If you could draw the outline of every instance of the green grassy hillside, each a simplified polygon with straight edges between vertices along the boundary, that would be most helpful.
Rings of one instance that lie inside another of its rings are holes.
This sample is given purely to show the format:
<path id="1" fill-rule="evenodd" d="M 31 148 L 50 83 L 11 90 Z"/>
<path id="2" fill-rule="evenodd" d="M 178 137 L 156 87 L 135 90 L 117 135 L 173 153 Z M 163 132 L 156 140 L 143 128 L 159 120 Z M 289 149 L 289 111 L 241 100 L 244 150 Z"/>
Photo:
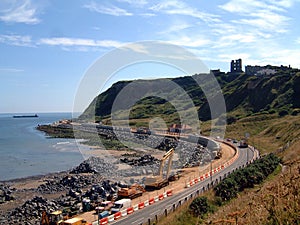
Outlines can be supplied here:
<path id="1" fill-rule="evenodd" d="M 135 85 L 129 85 L 133 81 L 121 81 L 114 84 L 106 91 L 96 97 L 80 117 L 81 119 L 101 121 L 109 122 L 112 108 L 116 98 L 126 86 L 127 92 L 134 97 L 138 94 L 139 98 L 130 109 L 130 119 L 132 125 L 147 125 L 149 119 L 156 117 L 160 117 L 164 119 L 167 124 L 176 123 L 180 121 L 178 113 L 183 112 L 187 112 L 193 108 L 196 108 L 200 121 L 207 121 L 211 119 L 209 106 L 206 98 L 202 90 L 196 81 L 202 80 L 203 75 L 198 75 L 169 79 L 145 80 L 134 81 Z M 253 76 L 248 76 L 243 73 L 238 75 L 232 75 L 228 74 L 216 77 L 222 90 L 225 99 L 228 116 L 234 121 L 251 115 L 268 114 L 278 114 L 282 116 L 289 114 L 296 114 L 300 112 L 300 102 L 297 98 L 300 94 L 300 72 L 295 69 L 284 70 L 279 67 L 276 74 L 269 77 L 265 76 L 261 77 Z M 175 108 L 170 102 L 186 98 L 187 95 L 193 102 L 181 102 L 179 107 Z M 130 104 L 127 102 L 118 105 L 119 115 L 122 115 L 122 111 L 127 109 Z M 171 86 L 169 87 L 163 86 L 169 80 L 183 89 Z M 167 93 L 161 94 L 162 86 Z"/>

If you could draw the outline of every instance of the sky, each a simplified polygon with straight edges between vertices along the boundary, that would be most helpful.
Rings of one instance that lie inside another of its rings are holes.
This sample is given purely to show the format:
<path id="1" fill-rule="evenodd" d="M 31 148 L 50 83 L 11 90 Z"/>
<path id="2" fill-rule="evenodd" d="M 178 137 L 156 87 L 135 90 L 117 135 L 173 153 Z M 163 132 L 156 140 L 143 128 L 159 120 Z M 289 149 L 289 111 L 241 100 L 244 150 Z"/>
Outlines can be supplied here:
<path id="1" fill-rule="evenodd" d="M 300 0 L 216 0 L 212 1 L 202 0 L 188 0 L 184 1 L 174 0 L 80 0 L 76 1 L 64 0 L 0 0 L 0 113 L 41 112 L 71 112 L 73 108 L 74 96 L 83 77 L 90 66 L 98 59 L 109 52 L 126 44 L 148 40 L 153 41 L 161 41 L 180 46 L 190 51 L 202 60 L 208 68 L 229 71 L 229 64 L 231 60 L 241 58 L 244 65 L 290 65 L 296 68 L 300 68 L 300 13 Z M 166 70 L 161 73 L 166 76 L 166 71 L 170 71 L 170 77 L 180 75 L 178 71 Z M 154 76 L 160 76 L 160 72 L 156 68 Z M 139 77 L 144 78 L 139 69 Z M 148 70 L 147 76 L 151 76 Z M 129 70 L 131 74 L 135 72 Z"/>

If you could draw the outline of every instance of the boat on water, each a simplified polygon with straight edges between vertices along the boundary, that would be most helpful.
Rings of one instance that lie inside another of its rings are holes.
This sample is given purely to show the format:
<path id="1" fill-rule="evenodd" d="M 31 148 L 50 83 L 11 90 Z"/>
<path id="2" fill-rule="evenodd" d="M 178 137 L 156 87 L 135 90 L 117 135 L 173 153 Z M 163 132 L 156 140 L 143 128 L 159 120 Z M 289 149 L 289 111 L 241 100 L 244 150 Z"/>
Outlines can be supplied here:
<path id="1" fill-rule="evenodd" d="M 14 115 L 13 118 L 35 118 L 39 116 L 36 114 L 34 115 Z"/>

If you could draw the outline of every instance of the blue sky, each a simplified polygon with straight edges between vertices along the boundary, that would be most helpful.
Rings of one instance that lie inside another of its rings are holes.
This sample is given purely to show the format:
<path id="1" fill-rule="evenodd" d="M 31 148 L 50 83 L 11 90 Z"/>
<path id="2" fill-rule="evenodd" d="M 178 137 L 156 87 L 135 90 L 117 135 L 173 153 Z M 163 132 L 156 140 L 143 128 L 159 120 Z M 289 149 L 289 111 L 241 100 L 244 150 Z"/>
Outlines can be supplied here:
<path id="1" fill-rule="evenodd" d="M 300 16 L 299 12 L 300 0 L 216 0 L 212 1 L 202 0 L 195 1 L 159 0 L 103 0 L 99 1 L 91 0 L 70 1 L 54 0 L 0 0 L 0 113 L 11 112 L 47 112 L 72 111 L 74 97 L 79 84 L 87 69 L 100 57 L 106 53 L 127 43 L 148 40 L 164 41 L 184 47 L 198 56 L 209 68 L 214 69 L 220 68 L 224 71 L 229 71 L 229 63 L 231 59 L 243 58 L 243 65 L 264 65 L 268 64 L 279 65 L 289 65 L 300 68 Z M 177 76 L 176 71 L 172 76 Z"/>

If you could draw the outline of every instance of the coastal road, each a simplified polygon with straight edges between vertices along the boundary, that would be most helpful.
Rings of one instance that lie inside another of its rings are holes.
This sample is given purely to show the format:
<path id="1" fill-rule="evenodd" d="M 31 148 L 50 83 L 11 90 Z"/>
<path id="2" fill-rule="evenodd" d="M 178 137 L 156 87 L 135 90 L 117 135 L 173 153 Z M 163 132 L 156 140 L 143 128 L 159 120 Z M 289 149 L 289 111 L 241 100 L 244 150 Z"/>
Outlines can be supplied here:
<path id="1" fill-rule="evenodd" d="M 192 196 L 196 195 L 198 191 L 198 193 L 203 190 L 203 188 L 207 189 L 208 185 L 211 185 L 211 181 L 216 182 L 216 180 L 224 179 L 224 176 L 238 168 L 239 168 L 247 164 L 247 158 L 250 162 L 254 157 L 254 153 L 251 149 L 247 148 L 238 148 L 239 155 L 237 159 L 229 166 L 217 173 L 213 174 L 212 179 L 208 178 L 201 182 L 196 184 L 189 188 L 187 188 L 183 191 L 156 203 L 148 206 L 128 216 L 120 218 L 120 219 L 109 224 L 122 225 L 138 225 L 142 224 L 147 223 L 150 218 L 152 222 L 155 218 L 155 216 L 159 216 L 165 213 L 166 209 L 168 213 L 179 205 L 183 203 Z"/>

